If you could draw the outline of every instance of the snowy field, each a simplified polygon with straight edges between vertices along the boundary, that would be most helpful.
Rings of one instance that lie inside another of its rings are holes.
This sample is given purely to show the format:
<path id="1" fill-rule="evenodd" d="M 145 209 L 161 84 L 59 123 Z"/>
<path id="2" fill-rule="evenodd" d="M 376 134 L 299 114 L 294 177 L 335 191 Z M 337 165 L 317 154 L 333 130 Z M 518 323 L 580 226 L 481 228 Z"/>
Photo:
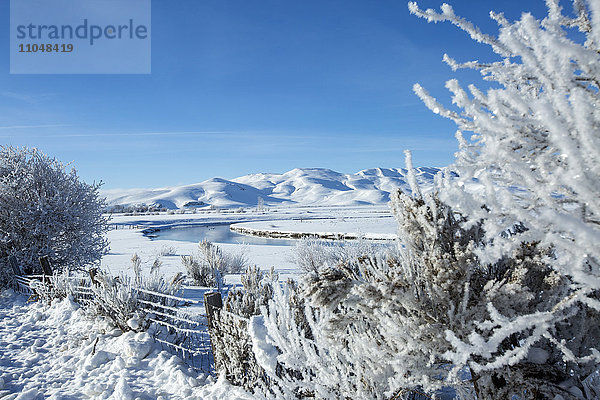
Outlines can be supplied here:
<path id="1" fill-rule="evenodd" d="M 149 271 L 154 261 L 158 257 L 162 263 L 161 271 L 168 278 L 179 272 L 186 273 L 181 261 L 181 256 L 195 253 L 197 249 L 197 242 L 190 242 L 170 240 L 152 240 L 146 236 L 138 229 L 111 230 L 107 235 L 110 242 L 110 252 L 102 258 L 101 266 L 114 274 L 124 273 L 133 276 L 131 268 L 131 258 L 134 253 L 141 257 L 143 271 Z M 227 243 L 217 243 L 223 250 L 232 252 L 241 251 L 245 252 L 251 265 L 256 265 L 263 269 L 267 270 L 273 265 L 280 273 L 280 278 L 285 279 L 296 276 L 298 272 L 293 261 L 292 246 L 250 245 L 239 245 Z M 239 284 L 239 275 L 225 276 L 228 284 Z M 169 255 L 160 255 L 166 251 Z"/>
<path id="2" fill-rule="evenodd" d="M 102 258 L 102 267 L 116 274 L 122 273 L 131 274 L 131 257 L 135 252 L 141 257 L 144 270 L 148 271 L 157 256 L 163 262 L 162 271 L 167 278 L 179 272 L 185 272 L 181 260 L 181 255 L 189 255 L 196 251 L 198 239 L 189 241 L 160 239 L 160 233 L 172 229 L 183 230 L 187 227 L 220 224 L 239 224 L 235 226 L 249 226 L 255 229 L 270 229 L 274 226 L 284 231 L 291 232 L 315 233 L 330 232 L 343 235 L 362 235 L 366 237 L 387 238 L 395 238 L 396 223 L 387 206 L 349 206 L 347 207 L 280 207 L 265 211 L 248 210 L 244 212 L 210 211 L 182 214 L 168 214 L 133 216 L 118 214 L 113 215 L 110 222 L 113 227 L 118 227 L 106 233 L 110 243 L 110 252 Z M 293 246 L 245 244 L 243 240 L 241 244 L 214 242 L 225 251 L 244 251 L 251 265 L 256 265 L 263 269 L 267 270 L 273 267 L 279 272 L 281 280 L 295 277 L 299 272 L 294 262 Z M 143 234 L 144 230 L 157 231 L 158 238 L 153 239 Z M 239 276 L 226 276 L 227 283 L 234 284 L 239 283 Z"/>

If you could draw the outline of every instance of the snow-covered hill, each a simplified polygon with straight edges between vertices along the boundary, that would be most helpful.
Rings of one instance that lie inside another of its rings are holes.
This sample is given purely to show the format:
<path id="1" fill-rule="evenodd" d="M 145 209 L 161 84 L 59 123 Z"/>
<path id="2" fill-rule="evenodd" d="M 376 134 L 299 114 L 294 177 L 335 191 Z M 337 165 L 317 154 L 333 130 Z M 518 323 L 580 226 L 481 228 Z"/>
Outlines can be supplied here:
<path id="1" fill-rule="evenodd" d="M 379 168 L 363 170 L 353 174 L 345 174 L 327 169 L 315 168 L 297 168 L 282 174 L 263 173 L 247 175 L 230 180 L 219 178 L 213 178 L 200 183 L 182 186 L 151 189 L 120 189 L 106 190 L 102 192 L 110 206 L 122 205 L 129 206 L 141 204 L 161 206 L 170 209 L 196 206 L 236 207 L 256 206 L 261 197 L 266 205 L 292 204 L 311 205 L 341 205 L 382 204 L 388 202 L 390 194 L 397 188 L 407 188 L 406 170 L 397 168 Z M 417 169 L 417 180 L 424 185 L 431 184 L 433 177 L 440 169 L 422 167 Z"/>

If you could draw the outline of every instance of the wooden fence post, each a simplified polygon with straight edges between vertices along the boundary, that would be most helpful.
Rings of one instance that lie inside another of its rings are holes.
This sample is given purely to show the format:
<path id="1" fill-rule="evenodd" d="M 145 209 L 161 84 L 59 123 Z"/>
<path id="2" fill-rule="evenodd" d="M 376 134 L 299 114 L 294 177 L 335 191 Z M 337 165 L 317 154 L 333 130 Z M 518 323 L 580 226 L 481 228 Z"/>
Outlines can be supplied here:
<path id="1" fill-rule="evenodd" d="M 50 279 L 53 275 L 51 265 L 49 261 L 48 256 L 41 256 L 40 258 L 39 256 L 39 261 L 42 268 L 42 275 L 44 275 L 42 279 L 43 283 L 49 285 L 51 285 L 51 281 Z"/>
<path id="2" fill-rule="evenodd" d="M 217 333 L 215 329 L 214 322 L 214 317 L 215 313 L 223 307 L 221 295 L 219 292 L 204 293 L 204 299 L 206 312 L 211 345 L 215 367 L 215 371 L 218 371 L 218 363 L 216 354 L 215 349 L 215 340 Z"/>
<path id="3" fill-rule="evenodd" d="M 20 276 L 22 273 L 19 267 L 16 257 L 13 255 L 11 255 L 8 260 L 10 265 L 12 269 L 14 274 Z"/>
<path id="4" fill-rule="evenodd" d="M 43 257 L 39 257 L 39 262 L 42 268 L 43 274 L 46 275 L 51 276 L 53 275 L 50 263 L 48 257 L 49 256 L 41 256 Z"/>

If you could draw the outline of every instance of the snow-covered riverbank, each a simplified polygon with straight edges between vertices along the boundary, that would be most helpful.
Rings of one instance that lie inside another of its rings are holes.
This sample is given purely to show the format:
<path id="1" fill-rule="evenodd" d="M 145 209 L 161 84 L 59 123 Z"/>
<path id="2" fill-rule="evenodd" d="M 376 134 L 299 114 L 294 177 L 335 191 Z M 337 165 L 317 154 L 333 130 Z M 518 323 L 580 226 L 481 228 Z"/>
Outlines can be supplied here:
<path id="1" fill-rule="evenodd" d="M 231 229 L 236 232 L 251 235 L 278 238 L 290 238 L 297 239 L 307 237 L 314 237 L 326 239 L 342 239 L 349 240 L 361 238 L 371 240 L 392 240 L 396 238 L 397 224 L 395 219 L 391 216 L 369 217 L 359 217 L 324 219 L 311 219 L 246 222 L 231 225 Z"/>

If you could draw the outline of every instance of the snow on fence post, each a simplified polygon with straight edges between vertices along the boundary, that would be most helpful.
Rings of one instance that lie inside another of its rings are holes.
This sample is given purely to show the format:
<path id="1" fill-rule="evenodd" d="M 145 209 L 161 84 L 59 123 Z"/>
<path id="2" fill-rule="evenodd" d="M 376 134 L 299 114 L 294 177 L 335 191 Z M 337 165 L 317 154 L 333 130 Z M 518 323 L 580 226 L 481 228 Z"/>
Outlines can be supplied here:
<path id="1" fill-rule="evenodd" d="M 215 367 L 214 365 L 215 372 L 219 370 L 218 365 L 218 360 L 217 354 L 215 351 L 214 339 L 216 334 L 214 327 L 214 316 L 216 311 L 222 309 L 223 305 L 221 295 L 219 292 L 204 293 L 204 299 L 206 312 L 211 345 Z"/>

